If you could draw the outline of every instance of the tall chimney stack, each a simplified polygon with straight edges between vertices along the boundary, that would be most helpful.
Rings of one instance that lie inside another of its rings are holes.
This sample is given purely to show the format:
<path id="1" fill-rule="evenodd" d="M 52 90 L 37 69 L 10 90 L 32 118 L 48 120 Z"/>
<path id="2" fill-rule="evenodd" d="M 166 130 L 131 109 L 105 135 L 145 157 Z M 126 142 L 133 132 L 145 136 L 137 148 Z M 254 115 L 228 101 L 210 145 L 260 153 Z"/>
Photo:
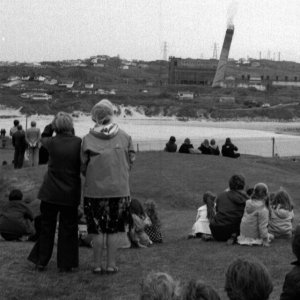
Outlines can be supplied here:
<path id="1" fill-rule="evenodd" d="M 224 80 L 225 76 L 226 67 L 229 55 L 230 48 L 234 31 L 234 26 L 232 25 L 227 28 L 222 48 L 221 53 L 216 72 L 213 82 L 212 87 L 220 87 L 222 84 Z"/>

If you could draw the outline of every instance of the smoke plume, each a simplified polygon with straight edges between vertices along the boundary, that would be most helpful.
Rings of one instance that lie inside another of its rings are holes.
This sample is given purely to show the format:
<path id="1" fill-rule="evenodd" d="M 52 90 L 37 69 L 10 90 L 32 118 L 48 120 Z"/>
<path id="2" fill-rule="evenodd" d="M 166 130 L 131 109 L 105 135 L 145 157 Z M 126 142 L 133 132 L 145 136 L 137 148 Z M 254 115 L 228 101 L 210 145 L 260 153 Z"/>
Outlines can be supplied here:
<path id="1" fill-rule="evenodd" d="M 236 1 L 232 1 L 229 6 L 227 12 L 227 28 L 233 28 L 234 26 L 233 19 L 234 21 L 234 16 L 236 15 L 238 8 L 238 2 Z"/>

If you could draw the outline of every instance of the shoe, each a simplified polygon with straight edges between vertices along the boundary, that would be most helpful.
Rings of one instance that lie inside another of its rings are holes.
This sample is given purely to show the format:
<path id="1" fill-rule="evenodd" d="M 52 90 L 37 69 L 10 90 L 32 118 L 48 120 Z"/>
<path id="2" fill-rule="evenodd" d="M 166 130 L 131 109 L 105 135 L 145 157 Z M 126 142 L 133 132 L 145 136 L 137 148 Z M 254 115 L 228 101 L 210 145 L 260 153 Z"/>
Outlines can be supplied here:
<path id="1" fill-rule="evenodd" d="M 92 273 L 98 275 L 102 275 L 106 273 L 107 272 L 100 267 L 95 267 L 97 268 L 92 269 Z"/>
<path id="2" fill-rule="evenodd" d="M 115 266 L 116 267 L 108 267 L 106 270 L 106 274 L 111 275 L 115 274 L 119 272 L 119 268 Z"/>
<path id="3" fill-rule="evenodd" d="M 36 271 L 41 272 L 45 271 L 46 267 L 42 265 L 36 265 L 35 268 Z"/>

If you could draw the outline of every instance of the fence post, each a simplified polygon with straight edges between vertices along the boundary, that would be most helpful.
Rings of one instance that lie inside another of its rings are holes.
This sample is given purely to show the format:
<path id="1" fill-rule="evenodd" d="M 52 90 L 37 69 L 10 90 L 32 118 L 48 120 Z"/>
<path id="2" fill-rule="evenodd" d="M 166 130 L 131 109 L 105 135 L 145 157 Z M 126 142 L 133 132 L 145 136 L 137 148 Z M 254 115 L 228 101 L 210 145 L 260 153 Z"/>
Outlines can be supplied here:
<path id="1" fill-rule="evenodd" d="M 137 144 L 137 152 L 139 152 L 139 144 Z"/>
<path id="2" fill-rule="evenodd" d="M 273 159 L 275 155 L 275 139 L 276 138 L 272 137 L 272 155 Z"/>

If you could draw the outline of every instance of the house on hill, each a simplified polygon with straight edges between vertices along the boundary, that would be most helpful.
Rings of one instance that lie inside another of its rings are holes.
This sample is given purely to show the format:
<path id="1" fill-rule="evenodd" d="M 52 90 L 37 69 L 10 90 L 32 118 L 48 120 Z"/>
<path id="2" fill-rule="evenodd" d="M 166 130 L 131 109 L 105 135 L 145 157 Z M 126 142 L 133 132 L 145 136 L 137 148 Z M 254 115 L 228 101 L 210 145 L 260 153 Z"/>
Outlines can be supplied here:
<path id="1" fill-rule="evenodd" d="M 72 88 L 74 85 L 74 81 L 63 81 L 59 83 L 58 86 L 68 88 Z"/>
<path id="2" fill-rule="evenodd" d="M 85 88 L 88 89 L 93 89 L 94 87 L 94 83 L 85 83 Z"/>

